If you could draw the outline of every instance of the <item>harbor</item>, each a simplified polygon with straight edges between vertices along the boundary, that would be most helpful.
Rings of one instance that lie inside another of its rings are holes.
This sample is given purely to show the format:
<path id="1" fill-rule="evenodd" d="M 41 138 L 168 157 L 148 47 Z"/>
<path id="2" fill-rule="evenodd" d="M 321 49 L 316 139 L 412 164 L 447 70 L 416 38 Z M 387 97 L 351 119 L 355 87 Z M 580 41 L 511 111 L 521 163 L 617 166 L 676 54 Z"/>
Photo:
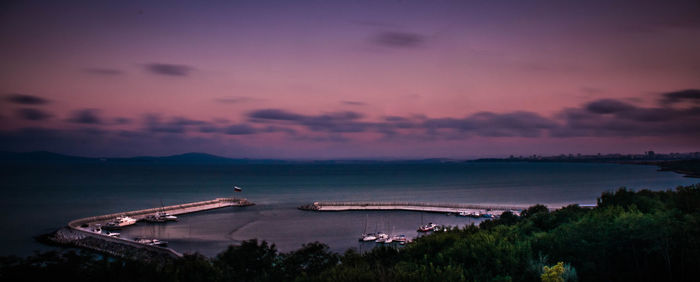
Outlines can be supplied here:
<path id="1" fill-rule="evenodd" d="M 455 214 L 467 216 L 480 216 L 484 214 L 499 216 L 504 212 L 509 211 L 515 214 L 518 214 L 529 206 L 525 205 L 487 205 L 471 204 L 449 203 L 408 202 L 314 202 L 314 203 L 301 206 L 298 209 L 310 211 L 366 211 L 373 210 L 377 211 L 386 210 L 398 210 Z M 547 206 L 551 211 L 562 207 L 560 206 Z"/>
<path id="2" fill-rule="evenodd" d="M 136 223 L 138 221 L 157 222 L 177 221 L 177 215 L 181 215 L 217 209 L 229 207 L 247 207 L 255 204 L 243 198 L 217 198 L 211 200 L 132 211 L 82 218 L 70 221 L 66 227 L 60 229 L 48 236 L 48 240 L 58 244 L 75 246 L 94 250 L 121 257 L 145 261 L 162 261 L 172 258 L 182 257 L 182 253 L 167 247 L 167 242 L 154 238 L 121 238 L 117 232 L 112 232 Z M 111 230 L 104 233 L 102 229 Z M 163 217 L 163 220 L 153 219 Z"/>

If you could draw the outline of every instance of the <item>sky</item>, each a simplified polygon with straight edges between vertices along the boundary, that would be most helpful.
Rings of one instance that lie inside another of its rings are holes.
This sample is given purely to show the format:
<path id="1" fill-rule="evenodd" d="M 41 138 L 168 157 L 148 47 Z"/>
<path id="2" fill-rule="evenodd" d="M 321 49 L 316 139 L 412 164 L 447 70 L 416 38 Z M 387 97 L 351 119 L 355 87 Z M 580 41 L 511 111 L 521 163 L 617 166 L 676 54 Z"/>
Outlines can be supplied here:
<path id="1" fill-rule="evenodd" d="M 525 155 L 666 152 L 700 152 L 700 1 L 684 1 L 270 1 L 2 1 L 0 13 L 0 151 L 28 151 L 43 150 L 83 156 L 117 157 L 201 152 L 231 157 L 307 159 L 354 158 L 465 158 Z"/>

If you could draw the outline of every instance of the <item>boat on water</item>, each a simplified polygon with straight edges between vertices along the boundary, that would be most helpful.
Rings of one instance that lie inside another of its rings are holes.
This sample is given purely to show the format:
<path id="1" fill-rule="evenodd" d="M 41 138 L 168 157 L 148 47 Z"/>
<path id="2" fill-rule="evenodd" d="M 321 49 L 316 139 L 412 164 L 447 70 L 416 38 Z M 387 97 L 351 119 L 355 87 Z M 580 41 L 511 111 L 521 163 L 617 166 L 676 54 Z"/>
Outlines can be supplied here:
<path id="1" fill-rule="evenodd" d="M 148 215 L 142 219 L 145 220 L 143 221 L 158 223 L 166 222 L 171 221 L 178 221 L 178 220 L 177 216 L 171 215 L 164 211 L 159 211 L 154 214 Z"/>
<path id="2" fill-rule="evenodd" d="M 384 233 L 379 233 L 375 236 L 378 238 L 374 241 L 378 243 L 385 243 L 388 238 L 389 240 L 389 235 L 388 235 Z"/>
<path id="3" fill-rule="evenodd" d="M 234 186 L 234 192 L 242 192 L 242 188 L 238 187 L 239 186 Z"/>
<path id="4" fill-rule="evenodd" d="M 375 234 L 376 233 L 367 233 L 367 222 L 368 216 L 366 216 L 366 219 L 363 232 L 359 239 L 359 241 L 364 242 L 376 241 L 377 237 Z"/>
<path id="5" fill-rule="evenodd" d="M 123 227 L 135 224 L 137 220 L 128 216 L 120 216 L 109 222 L 103 227 L 106 229 L 119 229 Z"/>
<path id="6" fill-rule="evenodd" d="M 408 240 L 406 236 L 402 234 L 400 235 L 396 235 L 391 238 L 393 242 L 397 242 L 401 244 L 405 244 Z"/>
<path id="7" fill-rule="evenodd" d="M 120 233 L 114 232 L 107 232 L 106 235 L 110 237 L 120 237 Z"/>
<path id="8" fill-rule="evenodd" d="M 169 244 L 165 241 L 160 240 L 156 239 L 153 239 L 151 245 L 165 247 L 163 246 L 167 246 Z"/>
<path id="9" fill-rule="evenodd" d="M 156 239 L 138 238 L 134 238 L 134 241 L 141 244 L 152 246 L 156 246 L 163 247 L 167 246 L 168 243 L 165 241 L 160 240 Z"/>
<path id="10" fill-rule="evenodd" d="M 369 242 L 377 240 L 377 236 L 374 235 L 376 234 L 370 233 L 368 234 L 363 234 L 359 240 L 363 242 Z"/>
<path id="11" fill-rule="evenodd" d="M 419 227 L 417 231 L 420 232 L 428 232 L 433 231 L 437 228 L 439 231 L 439 227 L 435 224 L 431 222 L 426 225 L 423 225 Z"/>

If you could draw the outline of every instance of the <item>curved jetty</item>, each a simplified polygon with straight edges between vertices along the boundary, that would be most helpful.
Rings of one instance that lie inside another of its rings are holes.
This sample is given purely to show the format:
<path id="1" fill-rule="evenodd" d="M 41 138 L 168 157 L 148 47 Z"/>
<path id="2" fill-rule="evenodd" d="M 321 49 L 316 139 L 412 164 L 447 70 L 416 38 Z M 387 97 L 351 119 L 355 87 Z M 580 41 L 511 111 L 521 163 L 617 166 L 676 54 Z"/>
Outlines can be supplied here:
<path id="1" fill-rule="evenodd" d="M 400 210 L 447 213 L 458 213 L 464 211 L 477 211 L 484 210 L 489 211 L 495 215 L 499 215 L 503 212 L 508 211 L 522 211 L 529 206 L 517 205 L 487 205 L 471 204 L 449 203 L 404 202 L 314 202 L 313 204 L 303 205 L 298 208 L 302 210 L 317 211 L 337 211 L 360 210 Z M 551 210 L 561 207 L 548 207 Z"/>
<path id="2" fill-rule="evenodd" d="M 182 254 L 172 249 L 157 246 L 142 244 L 129 239 L 111 237 L 106 234 L 91 231 L 96 226 L 102 225 L 120 216 L 128 216 L 139 220 L 156 212 L 163 211 L 173 215 L 178 215 L 235 206 L 242 207 L 255 205 L 246 199 L 230 198 L 217 198 L 212 200 L 140 210 L 109 214 L 78 219 L 69 222 L 67 227 L 62 228 L 47 237 L 55 243 L 75 246 L 94 250 L 121 257 L 144 261 L 162 262 L 172 258 L 182 257 Z"/>

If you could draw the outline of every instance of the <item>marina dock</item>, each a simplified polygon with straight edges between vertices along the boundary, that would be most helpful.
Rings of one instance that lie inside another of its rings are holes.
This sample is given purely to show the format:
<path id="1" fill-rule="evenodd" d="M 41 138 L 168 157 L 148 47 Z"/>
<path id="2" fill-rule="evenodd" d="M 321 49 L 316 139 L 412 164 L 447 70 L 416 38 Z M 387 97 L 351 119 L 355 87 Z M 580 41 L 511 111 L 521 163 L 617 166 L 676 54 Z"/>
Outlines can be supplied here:
<path id="1" fill-rule="evenodd" d="M 242 207 L 255 205 L 246 199 L 232 198 L 217 198 L 212 200 L 189 203 L 134 211 L 130 211 L 110 214 L 77 219 L 69 222 L 67 227 L 60 229 L 48 237 L 55 243 L 77 246 L 102 252 L 117 256 L 143 261 L 162 261 L 172 258 L 182 257 L 181 253 L 169 248 L 142 244 L 129 239 L 113 237 L 100 233 L 92 232 L 91 228 L 97 225 L 102 225 L 120 216 L 128 216 L 140 220 L 157 212 L 163 211 L 173 215 L 180 215 L 228 207 Z"/>
<path id="2" fill-rule="evenodd" d="M 445 213 L 457 213 L 467 211 L 489 211 L 491 214 L 498 215 L 506 211 L 521 211 L 530 207 L 523 205 L 487 205 L 471 204 L 449 203 L 404 202 L 315 202 L 298 208 L 302 210 L 317 211 L 341 211 L 364 210 L 398 210 Z M 561 208 L 560 206 L 554 207 L 549 206 L 550 210 Z"/>

